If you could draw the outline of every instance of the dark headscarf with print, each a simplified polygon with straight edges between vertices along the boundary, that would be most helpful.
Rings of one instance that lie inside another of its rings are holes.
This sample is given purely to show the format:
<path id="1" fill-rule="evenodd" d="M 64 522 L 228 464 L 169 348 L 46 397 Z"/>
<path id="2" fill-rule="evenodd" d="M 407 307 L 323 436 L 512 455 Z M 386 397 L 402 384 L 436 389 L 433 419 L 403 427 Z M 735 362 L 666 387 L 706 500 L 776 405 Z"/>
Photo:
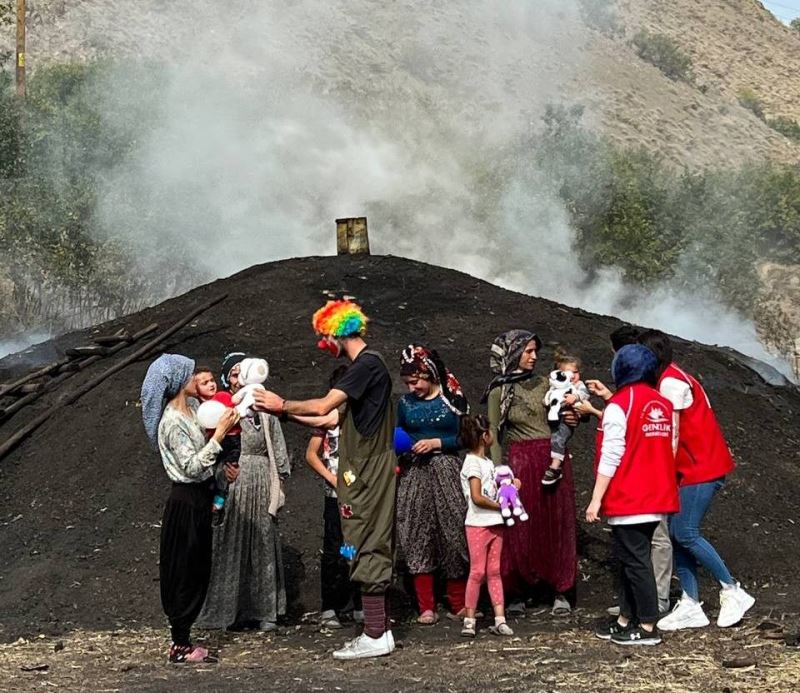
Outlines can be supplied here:
<path id="1" fill-rule="evenodd" d="M 411 344 L 402 351 L 401 358 L 401 375 L 418 375 L 428 378 L 433 382 L 440 385 L 442 398 L 448 407 L 458 416 L 463 416 L 469 413 L 469 405 L 458 380 L 446 367 L 436 351 L 417 344 Z"/>
<path id="2" fill-rule="evenodd" d="M 246 358 L 246 354 L 243 352 L 230 352 L 224 357 L 221 368 L 220 379 L 224 389 L 229 390 L 230 386 L 229 376 L 232 369 Z"/>
<path id="3" fill-rule="evenodd" d="M 500 418 L 499 427 L 502 431 L 513 401 L 515 383 L 525 381 L 533 377 L 533 371 L 520 369 L 520 359 L 528 343 L 534 341 L 537 351 L 541 348 L 541 339 L 534 333 L 526 330 L 514 329 L 506 332 L 495 338 L 491 347 L 490 356 L 490 368 L 494 376 L 487 388 L 482 398 L 482 402 L 486 402 L 491 391 L 497 387 L 501 387 L 500 404 Z"/>

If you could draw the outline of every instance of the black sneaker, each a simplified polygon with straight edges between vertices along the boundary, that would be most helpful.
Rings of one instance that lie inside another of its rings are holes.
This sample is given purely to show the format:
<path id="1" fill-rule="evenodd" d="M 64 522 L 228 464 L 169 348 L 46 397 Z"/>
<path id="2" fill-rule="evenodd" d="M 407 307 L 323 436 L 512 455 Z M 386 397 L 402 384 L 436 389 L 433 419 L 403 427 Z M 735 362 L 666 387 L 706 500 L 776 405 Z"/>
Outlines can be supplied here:
<path id="1" fill-rule="evenodd" d="M 625 626 L 620 625 L 617 619 L 615 619 L 599 627 L 595 631 L 595 636 L 604 640 L 611 640 L 614 635 L 618 634 L 631 627 L 630 623 Z"/>
<path id="2" fill-rule="evenodd" d="M 563 475 L 561 468 L 556 469 L 556 468 L 549 467 L 545 472 L 541 481 L 542 485 L 548 486 L 553 485 L 559 482 Z"/>
<path id="3" fill-rule="evenodd" d="M 620 645 L 643 646 L 652 646 L 660 644 L 662 641 L 658 628 L 654 626 L 651 632 L 646 631 L 639 626 L 626 629 L 619 633 L 611 635 L 611 642 Z"/>

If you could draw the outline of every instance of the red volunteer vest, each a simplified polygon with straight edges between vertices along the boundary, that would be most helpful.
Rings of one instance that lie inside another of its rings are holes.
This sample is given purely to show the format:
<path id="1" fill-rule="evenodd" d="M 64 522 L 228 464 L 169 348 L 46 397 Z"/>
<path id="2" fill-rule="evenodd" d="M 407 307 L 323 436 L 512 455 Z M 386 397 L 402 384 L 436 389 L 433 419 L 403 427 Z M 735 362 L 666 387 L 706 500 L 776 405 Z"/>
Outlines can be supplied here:
<path id="1" fill-rule="evenodd" d="M 665 370 L 658 384 L 665 378 L 670 377 L 686 382 L 691 387 L 693 402 L 689 407 L 679 411 L 679 439 L 676 460 L 680 486 L 707 482 L 727 475 L 736 467 L 706 393 L 698 381 L 674 364 L 670 364 Z"/>
<path id="2" fill-rule="evenodd" d="M 654 389 L 642 382 L 622 387 L 608 402 L 619 405 L 626 414 L 625 450 L 620 464 L 610 482 L 601 505 L 601 514 L 607 517 L 655 513 L 673 513 L 679 511 L 679 499 L 675 461 L 672 449 L 672 405 Z"/>

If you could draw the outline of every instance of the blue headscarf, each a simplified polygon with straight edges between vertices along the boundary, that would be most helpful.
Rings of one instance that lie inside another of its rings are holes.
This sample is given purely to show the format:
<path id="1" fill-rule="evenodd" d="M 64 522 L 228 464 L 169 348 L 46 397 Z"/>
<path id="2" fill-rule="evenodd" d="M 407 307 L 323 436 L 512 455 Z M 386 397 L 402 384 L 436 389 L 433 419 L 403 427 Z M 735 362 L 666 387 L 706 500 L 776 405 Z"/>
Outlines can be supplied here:
<path id="1" fill-rule="evenodd" d="M 613 379 L 618 390 L 621 387 L 639 382 L 644 382 L 652 386 L 657 383 L 658 360 L 654 353 L 641 344 L 624 345 L 615 355 L 611 367 Z"/>
<path id="2" fill-rule="evenodd" d="M 181 355 L 163 354 L 151 364 L 144 379 L 141 392 L 142 417 L 146 433 L 154 448 L 158 450 L 158 427 L 165 408 L 170 399 L 174 398 L 186 384 L 194 373 L 195 362 L 191 359 Z"/>

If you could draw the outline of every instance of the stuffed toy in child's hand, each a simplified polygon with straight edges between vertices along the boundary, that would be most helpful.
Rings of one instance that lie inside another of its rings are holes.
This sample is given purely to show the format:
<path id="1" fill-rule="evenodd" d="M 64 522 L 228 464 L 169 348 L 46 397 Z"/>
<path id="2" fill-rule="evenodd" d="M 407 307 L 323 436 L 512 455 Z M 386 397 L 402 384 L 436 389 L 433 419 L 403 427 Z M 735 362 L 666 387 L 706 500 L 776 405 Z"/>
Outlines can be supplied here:
<path id="1" fill-rule="evenodd" d="M 544 403 L 547 409 L 547 419 L 551 422 L 558 422 L 564 399 L 567 394 L 576 394 L 575 389 L 572 382 L 573 372 L 568 370 L 555 370 L 550 373 L 549 378 L 550 389 L 547 392 L 544 399 Z"/>
<path id="2" fill-rule="evenodd" d="M 495 479 L 498 489 L 498 494 L 497 501 L 501 508 L 501 514 L 505 520 L 506 525 L 513 526 L 515 523 L 514 517 L 516 517 L 521 521 L 527 521 L 529 517 L 519 497 L 518 490 L 514 484 L 514 476 L 511 468 L 506 465 L 499 465 L 495 471 Z"/>
<path id="3" fill-rule="evenodd" d="M 267 360 L 256 358 L 245 358 L 240 364 L 238 380 L 241 387 L 233 396 L 233 402 L 240 417 L 254 416 L 255 412 L 252 408 L 255 401 L 253 392 L 258 389 L 265 390 L 263 384 L 267 379 L 269 372 Z"/>

